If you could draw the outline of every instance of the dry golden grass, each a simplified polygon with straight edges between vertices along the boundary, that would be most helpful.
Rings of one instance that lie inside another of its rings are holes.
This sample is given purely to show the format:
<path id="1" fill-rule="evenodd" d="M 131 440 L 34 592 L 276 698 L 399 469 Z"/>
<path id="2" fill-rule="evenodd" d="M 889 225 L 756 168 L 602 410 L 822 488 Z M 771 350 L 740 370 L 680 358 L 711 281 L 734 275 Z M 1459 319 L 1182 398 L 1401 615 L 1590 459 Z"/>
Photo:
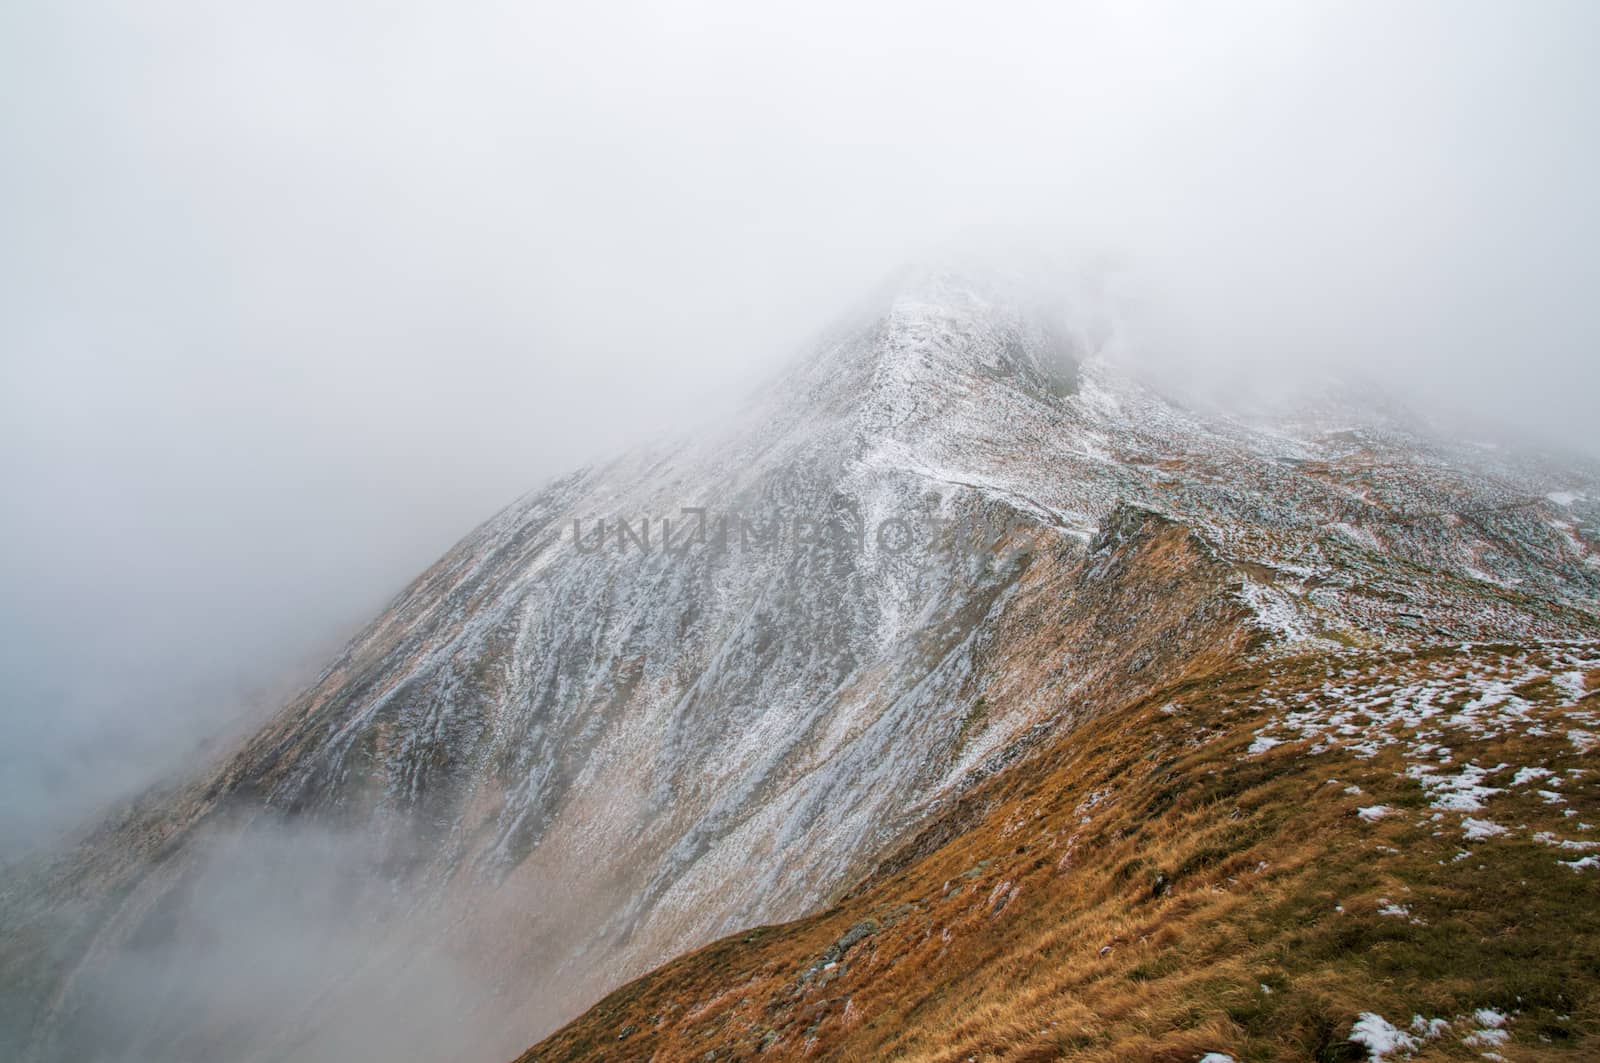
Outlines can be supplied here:
<path id="1" fill-rule="evenodd" d="M 1325 654 L 1284 662 L 1204 663 L 1160 693 L 1093 720 L 983 784 L 946 813 L 959 828 L 933 826 L 831 909 L 795 923 L 755 929 L 691 953 L 624 987 L 525 1055 L 522 1060 L 655 1059 L 1126 1061 L 1188 1063 L 1213 1050 L 1242 1060 L 1354 1060 L 1365 1052 L 1346 1038 L 1358 1013 L 1372 1011 L 1403 1027 L 1414 1014 L 1453 1020 L 1452 1033 L 1421 1044 L 1417 1059 L 1477 1059 L 1485 1048 L 1461 1044 L 1472 1009 L 1491 1006 L 1512 1015 L 1505 1059 L 1596 1059 L 1600 1048 L 1600 872 L 1573 872 L 1531 834 L 1600 818 L 1600 788 L 1591 771 L 1562 788 L 1566 804 L 1552 806 L 1525 786 L 1495 798 L 1495 817 L 1520 830 L 1471 844 L 1472 858 L 1458 861 L 1460 830 L 1429 818 L 1426 798 L 1394 746 L 1365 761 L 1338 750 L 1313 755 L 1301 742 L 1247 757 L 1262 690 L 1310 689 L 1326 675 Z M 1592 767 L 1594 758 L 1552 733 L 1453 743 L 1457 763 Z M 1379 678 L 1497 651 L 1482 649 L 1413 655 L 1340 653 L 1341 667 L 1357 660 Z M 1566 712 L 1558 691 L 1546 682 L 1522 690 L 1552 720 Z M 1378 802 L 1404 813 L 1369 824 L 1355 809 Z M 1404 903 L 1409 919 L 1378 913 L 1390 898 Z"/>

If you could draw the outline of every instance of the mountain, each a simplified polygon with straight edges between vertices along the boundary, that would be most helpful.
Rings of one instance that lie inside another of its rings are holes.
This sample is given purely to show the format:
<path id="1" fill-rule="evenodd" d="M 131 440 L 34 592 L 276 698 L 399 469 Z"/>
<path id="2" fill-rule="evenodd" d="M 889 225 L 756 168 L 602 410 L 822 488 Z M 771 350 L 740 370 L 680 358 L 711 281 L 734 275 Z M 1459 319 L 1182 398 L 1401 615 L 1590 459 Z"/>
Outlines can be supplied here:
<path id="1" fill-rule="evenodd" d="M 1568 1060 L 1593 1057 L 1600 1026 L 1600 897 L 1594 756 L 1600 642 L 1321 649 L 1280 657 L 1212 655 L 1158 692 L 1111 707 L 1067 733 L 1054 732 L 1007 770 L 971 788 L 835 903 L 793 923 L 753 927 L 692 952 L 617 990 L 518 1062 L 587 1059 L 1057 1060 L 1180 1063 L 1256 1060 L 1469 1059 Z"/>
<path id="2" fill-rule="evenodd" d="M 1367 836 L 1418 844 L 1416 819 L 1496 747 L 1436 756 L 1439 747 L 1579 730 L 1600 649 L 1600 483 L 1593 465 L 1529 458 L 1436 437 L 1361 394 L 1332 391 L 1246 419 L 1189 409 L 1100 357 L 1090 319 L 998 274 L 913 270 L 754 397 L 735 424 L 570 475 L 498 513 L 416 580 L 262 731 L 214 765 L 132 804 L 72 849 L 13 878 L 3 897 L 4 1046 L 12 1058 L 211 1059 L 510 1057 L 635 976 L 737 930 L 802 920 L 710 946 L 609 997 L 533 1057 L 683 1058 L 764 1050 L 855 1058 L 961 1042 L 995 1055 L 985 1024 L 1062 1020 L 1024 1007 L 964 1014 L 1035 973 L 1015 969 L 1014 952 L 1106 937 L 1109 972 L 1134 952 L 1157 969 L 1202 947 L 1206 893 L 1245 873 L 1243 858 L 1325 835 L 1348 875 L 1370 869 Z M 1538 846 L 1554 885 L 1592 891 L 1593 870 L 1557 861 L 1578 828 L 1530 804 L 1499 846 Z M 1413 814 L 1347 821 L 1344 797 L 1323 802 L 1321 766 L 1349 756 L 1378 803 Z M 991 936 L 942 969 L 929 943 L 962 933 L 965 919 Z M 1222 996 L 1178 998 L 1214 1040 Z M 1188 867 L 1183 845 L 1215 835 L 1215 853 Z M 1566 773 L 1568 749 L 1553 737 L 1540 762 Z M 1442 805 L 1441 838 L 1470 809 Z M 1552 793 L 1579 809 L 1578 782 Z M 1478 787 L 1525 795 L 1480 773 Z M 1074 988 L 1046 979 L 1038 999 Z"/>

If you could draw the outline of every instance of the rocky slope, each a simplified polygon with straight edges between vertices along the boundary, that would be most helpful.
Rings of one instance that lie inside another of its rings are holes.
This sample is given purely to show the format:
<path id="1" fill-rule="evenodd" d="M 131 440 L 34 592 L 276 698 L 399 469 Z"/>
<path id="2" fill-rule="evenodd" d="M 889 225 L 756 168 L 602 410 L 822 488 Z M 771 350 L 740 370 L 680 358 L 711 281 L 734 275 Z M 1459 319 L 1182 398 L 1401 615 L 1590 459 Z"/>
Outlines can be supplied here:
<path id="1" fill-rule="evenodd" d="M 519 501 L 478 529 L 419 579 L 260 734 L 209 772 L 139 802 L 76 849 L 6 890 L 6 1045 L 37 1058 L 93 1057 L 112 1030 L 137 1058 L 305 1058 L 336 1044 L 351 1016 L 418 1012 L 399 970 L 446 967 L 455 974 L 449 1007 L 426 1024 L 473 1031 L 475 1052 L 512 1054 L 632 975 L 738 928 L 798 917 L 830 903 L 918 830 L 946 831 L 970 795 L 1046 748 L 1197 673 L 1303 653 L 1378 653 L 1494 640 L 1528 646 L 1595 636 L 1600 580 L 1593 530 L 1600 494 L 1592 469 L 1556 467 L 1433 439 L 1357 400 L 1246 422 L 1191 413 L 1103 363 L 1073 318 L 1001 281 L 923 270 L 786 372 L 722 433 L 578 473 Z M 138 951 L 181 937 L 204 911 L 226 931 L 253 912 L 205 902 L 220 850 L 266 830 L 325 836 L 363 928 L 354 945 L 293 976 L 271 1007 L 213 1008 L 181 982 L 130 1000 L 120 977 Z M 395 1052 L 428 1055 L 405 1037 Z"/>

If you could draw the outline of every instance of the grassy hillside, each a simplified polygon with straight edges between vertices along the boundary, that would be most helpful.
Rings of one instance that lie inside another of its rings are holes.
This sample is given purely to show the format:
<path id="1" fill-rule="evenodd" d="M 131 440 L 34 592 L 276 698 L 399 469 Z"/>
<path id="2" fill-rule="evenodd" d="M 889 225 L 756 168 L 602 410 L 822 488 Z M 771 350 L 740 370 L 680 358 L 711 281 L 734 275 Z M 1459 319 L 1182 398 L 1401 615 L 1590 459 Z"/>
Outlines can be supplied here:
<path id="1" fill-rule="evenodd" d="M 744 1059 L 1196 1061 L 1210 1051 L 1249 1060 L 1463 1059 L 1564 1060 L 1600 1058 L 1600 684 L 1600 642 L 1430 647 L 1407 652 L 1321 649 L 1198 666 L 1159 692 L 1056 736 L 964 796 L 857 888 L 814 917 L 726 937 L 625 986 L 523 1056 L 524 1061 L 595 1059 L 718 1060 Z"/>

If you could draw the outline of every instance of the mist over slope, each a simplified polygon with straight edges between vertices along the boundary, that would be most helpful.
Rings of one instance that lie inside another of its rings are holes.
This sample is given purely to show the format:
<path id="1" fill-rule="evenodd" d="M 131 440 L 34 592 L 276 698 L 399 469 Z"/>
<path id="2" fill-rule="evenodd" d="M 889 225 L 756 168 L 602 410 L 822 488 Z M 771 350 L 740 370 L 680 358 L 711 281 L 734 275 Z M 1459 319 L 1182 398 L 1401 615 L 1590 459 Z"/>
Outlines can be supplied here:
<path id="1" fill-rule="evenodd" d="M 935 266 L 902 273 L 716 431 L 585 468 L 511 504 L 430 567 L 264 727 L 199 773 L 142 797 L 83 843 L 12 878 L 4 897 L 7 1049 L 21 1058 L 96 1058 L 224 1059 L 337 1058 L 363 1027 L 396 1021 L 395 1057 L 433 1058 L 441 1032 L 462 1053 L 510 1056 L 631 976 L 737 928 L 801 916 L 829 902 L 945 809 L 1051 735 L 1061 738 L 1212 659 L 1241 653 L 1592 638 L 1600 595 L 1594 472 L 1441 438 L 1366 400 L 1330 392 L 1249 420 L 1201 413 L 1171 401 L 1106 360 L 1094 308 L 1043 298 L 1026 273 Z M 251 866 L 264 850 L 274 882 L 263 894 Z"/>

